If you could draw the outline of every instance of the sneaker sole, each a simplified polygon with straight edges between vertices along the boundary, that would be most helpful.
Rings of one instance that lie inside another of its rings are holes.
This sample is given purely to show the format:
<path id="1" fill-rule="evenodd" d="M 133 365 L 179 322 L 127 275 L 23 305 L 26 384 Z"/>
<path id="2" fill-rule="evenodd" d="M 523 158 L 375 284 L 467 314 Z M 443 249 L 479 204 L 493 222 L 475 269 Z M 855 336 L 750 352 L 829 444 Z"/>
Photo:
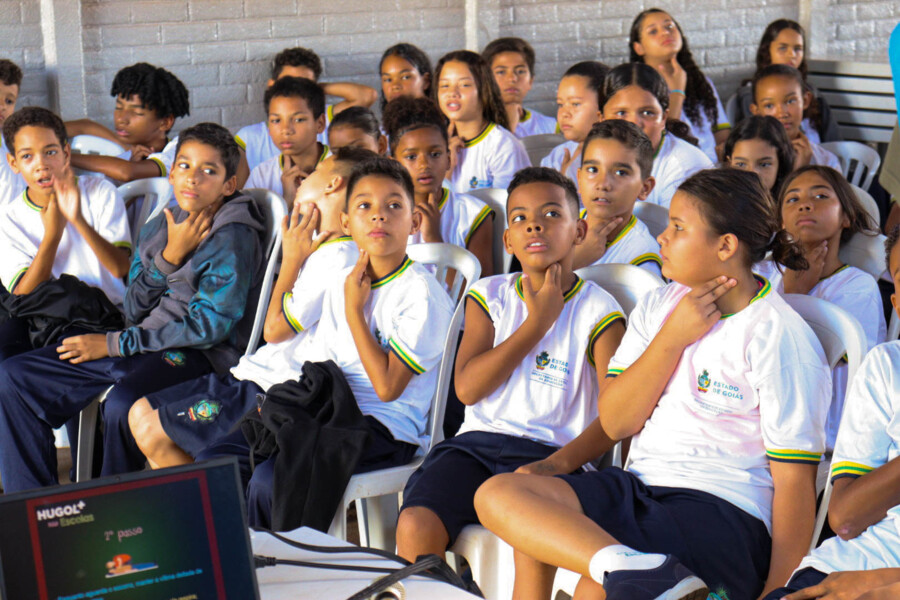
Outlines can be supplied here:
<path id="1" fill-rule="evenodd" d="M 695 576 L 691 576 L 683 580 L 660 596 L 658 596 L 653 600 L 706 600 L 710 591 L 707 586 L 702 580 Z"/>

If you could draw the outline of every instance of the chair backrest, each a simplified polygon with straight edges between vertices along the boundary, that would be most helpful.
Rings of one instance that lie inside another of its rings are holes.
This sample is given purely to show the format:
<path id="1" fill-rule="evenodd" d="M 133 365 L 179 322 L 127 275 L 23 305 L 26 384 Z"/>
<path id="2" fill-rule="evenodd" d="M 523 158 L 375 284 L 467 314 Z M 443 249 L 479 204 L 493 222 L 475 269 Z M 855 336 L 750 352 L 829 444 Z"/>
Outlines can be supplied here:
<path id="1" fill-rule="evenodd" d="M 725 106 L 725 110 L 728 120 L 732 127 L 736 127 L 738 123 L 736 122 L 738 109 L 738 95 L 737 91 L 728 98 Z"/>
<path id="2" fill-rule="evenodd" d="M 846 311 L 836 305 L 821 299 L 805 295 L 785 294 L 784 298 L 792 308 L 800 314 L 813 330 L 822 346 L 830 366 L 834 368 L 841 359 L 846 356 L 848 367 L 846 382 L 848 387 L 867 352 L 867 341 L 865 333 L 858 321 Z M 830 476 L 825 488 L 823 499 L 818 512 L 810 549 L 814 548 L 821 534 L 825 521 L 831 493 Z"/>
<path id="3" fill-rule="evenodd" d="M 118 144 L 109 140 L 99 137 L 91 135 L 76 135 L 70 141 L 70 147 L 72 151 L 77 154 L 112 156 L 117 157 L 124 153 L 125 149 Z"/>
<path id="4" fill-rule="evenodd" d="M 579 269 L 575 272 L 581 277 L 597 284 L 615 298 L 627 317 L 644 295 L 655 289 L 665 285 L 661 279 L 645 269 L 630 264 L 598 264 Z"/>
<path id="5" fill-rule="evenodd" d="M 493 221 L 493 265 L 495 274 L 508 273 L 513 257 L 505 251 L 503 240 L 503 233 L 507 227 L 506 209 L 507 191 L 499 188 L 482 188 L 473 190 L 466 193 L 483 201 L 494 210 L 495 214 Z"/>
<path id="6" fill-rule="evenodd" d="M 521 141 L 529 157 L 530 161 L 533 166 L 540 166 L 541 160 L 545 157 L 557 146 L 567 140 L 562 134 L 541 134 L 524 137 Z"/>
<path id="7" fill-rule="evenodd" d="M 865 271 L 878 279 L 884 274 L 887 268 L 884 253 L 885 236 L 881 234 L 875 235 L 867 235 L 863 233 L 857 233 L 847 242 L 840 245 L 839 258 L 845 263 Z"/>
<path id="8" fill-rule="evenodd" d="M 896 340 L 900 337 L 900 318 L 894 310 L 891 314 L 890 322 L 888 327 L 887 336 L 887 341 L 891 341 Z"/>
<path id="9" fill-rule="evenodd" d="M 122 185 L 117 188 L 117 193 L 127 207 L 138 198 L 142 198 L 140 209 L 136 214 L 134 220 L 131 224 L 132 228 L 132 239 L 136 243 L 140 229 L 148 222 L 160 214 L 173 198 L 172 187 L 167 178 L 163 177 L 139 179 Z"/>
<path id="10" fill-rule="evenodd" d="M 480 278 L 481 266 L 478 260 L 472 253 L 461 247 L 446 243 L 421 243 L 409 245 L 407 249 L 407 255 L 414 261 L 434 266 L 436 270 L 435 275 L 439 282 L 447 282 L 449 287 L 448 292 L 451 298 L 455 299 L 460 298 L 462 290 L 467 291 L 472 284 Z M 452 280 L 448 282 L 448 275 L 452 272 Z"/>
<path id="11" fill-rule="evenodd" d="M 822 143 L 822 147 L 837 155 L 840 162 L 843 174 L 850 183 L 867 191 L 881 164 L 881 159 L 877 151 L 867 145 L 853 141 L 834 141 Z"/>
<path id="12" fill-rule="evenodd" d="M 252 354 L 258 347 L 264 325 L 269 302 L 274 283 L 274 279 L 281 248 L 281 224 L 284 217 L 287 213 L 287 206 L 283 198 L 277 194 L 268 190 L 255 188 L 242 190 L 246 194 L 253 197 L 265 216 L 266 242 L 264 249 L 267 257 L 266 266 L 256 307 L 255 315 L 250 337 L 245 354 Z"/>
<path id="13" fill-rule="evenodd" d="M 668 225 L 668 209 L 662 206 L 653 203 L 641 201 L 636 201 L 634 207 L 633 214 L 646 225 L 650 233 L 655 238 L 659 236 L 665 229 Z"/>
<path id="14" fill-rule="evenodd" d="M 863 188 L 851 183 L 851 185 L 861 205 L 868 215 L 872 218 L 876 228 L 880 222 L 880 210 L 874 198 Z"/>

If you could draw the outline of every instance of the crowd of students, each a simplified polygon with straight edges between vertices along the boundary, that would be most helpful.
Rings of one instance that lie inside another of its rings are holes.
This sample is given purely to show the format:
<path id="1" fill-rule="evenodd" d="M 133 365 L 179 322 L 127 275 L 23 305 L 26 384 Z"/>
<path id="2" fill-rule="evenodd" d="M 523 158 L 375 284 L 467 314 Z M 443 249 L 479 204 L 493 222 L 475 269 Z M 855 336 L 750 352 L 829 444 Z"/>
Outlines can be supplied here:
<path id="1" fill-rule="evenodd" d="M 4 161 L 0 168 L 0 474 L 5 493 L 58 484 L 53 429 L 66 426 L 74 437 L 79 412 L 105 390 L 99 474 L 110 475 L 232 454 L 240 464 L 252 526 L 278 529 L 330 521 L 330 504 L 350 475 L 408 463 L 428 444 L 427 422 L 454 303 L 431 270 L 406 256 L 410 244 L 442 242 L 469 249 L 481 265 L 482 280 L 469 282 L 450 403 L 465 407 L 461 426 L 431 451 L 405 488 L 397 533 L 398 554 L 408 559 L 447 551 L 467 524 L 481 523 L 515 548 L 515 597 L 547 598 L 558 566 L 582 574 L 575 597 L 623 599 L 889 598 L 900 588 L 899 466 L 900 341 L 886 341 L 885 315 L 875 278 L 840 261 L 841 243 L 879 231 L 822 143 L 837 135 L 826 104 L 806 81 L 805 32 L 794 21 L 776 20 L 761 36 L 755 74 L 737 92 L 741 121 L 730 125 L 714 85 L 696 64 L 678 23 L 665 11 L 649 8 L 631 23 L 628 64 L 576 63 L 559 80 L 556 118 L 525 107 L 537 63 L 532 46 L 517 37 L 494 40 L 480 53 L 453 50 L 433 65 L 421 50 L 403 42 L 383 52 L 380 92 L 356 83 L 320 83 L 322 63 L 312 50 L 291 47 L 276 55 L 263 100 L 267 118 L 233 134 L 220 125 L 202 122 L 169 138 L 178 118 L 189 114 L 188 89 L 171 72 L 142 62 L 123 69 L 114 77 L 113 129 L 86 119 L 64 122 L 47 108 L 14 108 L 23 72 L 9 60 L 0 60 L 0 116 Z M 808 294 L 839 305 L 861 323 L 870 352 L 852 382 L 844 362 L 831 370 L 812 330 L 781 295 Z M 267 189 L 286 201 L 278 274 L 265 313 L 264 346 L 245 354 L 266 260 L 265 206 L 242 189 Z M 669 283 L 643 296 L 629 316 L 602 287 L 577 275 L 582 266 L 617 263 L 638 266 Z M 176 202 L 145 224 L 116 194 L 115 185 L 148 177 L 168 177 Z M 807 554 L 815 520 L 817 468 L 831 460 L 833 536 Z M 87 133 L 121 145 L 121 156 L 73 155 L 69 141 Z M 893 230 L 885 247 L 895 309 L 900 313 L 900 230 Z M 566 140 L 532 167 L 521 138 L 557 132 Z M 498 214 L 471 191 L 495 187 L 507 191 L 504 237 L 492 235 Z M 668 225 L 657 238 L 634 213 L 637 200 L 668 209 Z M 593 466 L 619 442 L 627 448 L 628 468 Z M 519 271 L 495 274 L 494 244 L 515 257 Z M 369 109 L 380 97 L 381 121 Z"/>

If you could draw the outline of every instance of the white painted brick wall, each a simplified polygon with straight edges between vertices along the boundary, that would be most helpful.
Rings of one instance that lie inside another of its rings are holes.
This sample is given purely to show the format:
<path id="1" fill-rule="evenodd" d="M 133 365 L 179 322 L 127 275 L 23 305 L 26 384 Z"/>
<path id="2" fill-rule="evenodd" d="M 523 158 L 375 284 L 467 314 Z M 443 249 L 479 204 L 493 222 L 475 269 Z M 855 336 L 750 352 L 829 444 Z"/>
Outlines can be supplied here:
<path id="1" fill-rule="evenodd" d="M 827 49 L 829 58 L 859 61 L 887 62 L 887 45 L 890 34 L 900 19 L 900 4 L 895 0 L 828 0 L 827 12 L 828 32 Z"/>
<path id="2" fill-rule="evenodd" d="M 273 56 L 283 48 L 300 45 L 314 49 L 322 57 L 324 69 L 323 81 L 348 80 L 378 87 L 378 60 L 383 49 L 400 41 L 416 43 L 435 60 L 446 50 L 464 47 L 464 0 L 291 0 L 145 0 L 141 1 L 83 0 L 82 18 L 89 117 L 109 124 L 114 101 L 108 94 L 113 77 L 120 68 L 141 60 L 172 70 L 190 90 L 191 116 L 177 123 L 176 129 L 204 120 L 220 122 L 233 130 L 263 118 L 262 96 Z"/>
<path id="3" fill-rule="evenodd" d="M 0 57 L 12 60 L 22 69 L 24 74 L 17 106 L 39 105 L 46 106 L 50 103 L 46 72 L 44 68 L 43 38 L 41 29 L 39 3 L 35 0 L 0 0 Z"/>

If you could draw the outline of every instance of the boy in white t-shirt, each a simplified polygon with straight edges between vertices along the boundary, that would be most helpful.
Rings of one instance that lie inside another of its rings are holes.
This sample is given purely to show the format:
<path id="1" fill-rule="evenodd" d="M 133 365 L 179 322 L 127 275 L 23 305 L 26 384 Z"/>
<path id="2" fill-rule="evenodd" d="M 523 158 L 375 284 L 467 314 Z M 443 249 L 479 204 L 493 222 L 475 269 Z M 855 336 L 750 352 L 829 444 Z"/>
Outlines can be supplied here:
<path id="1" fill-rule="evenodd" d="M 354 265 L 359 255 L 356 245 L 350 238 L 341 234 L 340 216 L 346 202 L 347 183 L 353 166 L 376 155 L 364 149 L 347 148 L 321 162 L 301 184 L 293 210 L 282 224 L 282 258 L 280 270 L 269 303 L 264 330 L 266 344 L 250 355 L 245 355 L 227 374 L 211 374 L 150 394 L 133 405 L 128 416 L 129 426 L 136 443 L 154 469 L 190 463 L 199 452 L 230 432 L 243 415 L 256 406 L 256 396 L 276 384 L 298 377 L 311 345 L 322 310 L 323 297 L 335 274 Z"/>
<path id="2" fill-rule="evenodd" d="M 351 235 L 361 254 L 354 267 L 337 272 L 327 281 L 313 342 L 296 361 L 332 361 L 339 367 L 372 433 L 354 472 L 363 472 L 409 463 L 417 450 L 428 443 L 426 424 L 437 379 L 437 372 L 454 305 L 430 271 L 406 257 L 407 238 L 419 225 L 420 215 L 414 211 L 413 184 L 406 170 L 394 160 L 377 157 L 355 165 L 347 183 L 347 202 L 341 217 L 342 229 Z M 273 487 L 277 486 L 275 466 L 279 453 L 257 464 L 247 487 L 250 526 L 267 527 L 273 526 Z M 199 455 L 198 460 L 224 454 L 243 456 L 245 477 L 249 474 L 248 443 L 239 431 L 218 441 Z"/>
<path id="3" fill-rule="evenodd" d="M 855 375 L 847 394 L 844 413 L 838 434 L 830 475 L 834 486 L 829 506 L 829 524 L 838 535 L 827 540 L 805 557 L 786 586 L 769 594 L 765 599 L 862 598 L 865 592 L 873 592 L 867 598 L 896 598 L 900 592 L 900 510 L 897 498 L 900 483 L 897 473 L 900 439 L 896 424 L 900 408 L 900 341 L 893 340 L 872 349 Z M 895 311 L 900 315 L 900 228 L 894 227 L 886 243 L 888 270 L 895 287 L 891 300 Z"/>
<path id="4" fill-rule="evenodd" d="M 580 217 L 586 220 L 588 230 L 585 243 L 576 248 L 574 267 L 579 268 L 594 264 L 630 264 L 644 268 L 661 278 L 659 245 L 647 228 L 633 213 L 635 200 L 645 200 L 656 182 L 650 174 L 653 161 L 653 150 L 649 138 L 635 125 L 625 120 L 611 119 L 595 124 L 585 140 L 581 167 L 577 170 L 583 206 Z"/>
<path id="5" fill-rule="evenodd" d="M 0 59 L 0 128 L 3 123 L 15 110 L 23 75 L 19 66 L 7 59 Z M 21 192 L 25 187 L 25 183 L 21 176 L 13 172 L 5 158 L 8 152 L 6 142 L 0 134 L 0 158 L 0 209 L 4 206 Z"/>
<path id="6" fill-rule="evenodd" d="M 64 124 L 58 116 L 43 108 L 25 107 L 4 121 L 3 131 L 9 143 L 8 163 L 13 171 L 22 176 L 27 186 L 6 208 L 0 224 L 0 280 L 10 293 L 20 295 L 31 293 L 40 283 L 67 273 L 103 291 L 114 304 L 122 304 L 125 291 L 123 280 L 128 272 L 131 249 L 131 237 L 124 206 L 112 184 L 101 179 L 88 177 L 76 178 L 70 168 L 70 152 Z M 21 322 L 14 318 L 0 326 L 0 359 L 32 348 L 21 345 Z"/>
<path id="7" fill-rule="evenodd" d="M 124 147 L 126 151 L 117 157 L 86 154 L 73 154 L 72 163 L 74 167 L 103 174 L 113 181 L 123 183 L 143 178 L 167 176 L 171 169 L 178 138 L 170 140 L 168 136 L 176 119 L 189 114 L 189 96 L 184 84 L 173 74 L 165 69 L 141 62 L 124 68 L 116 73 L 109 94 L 116 99 L 113 115 L 113 131 L 89 118 L 66 122 L 66 129 L 70 138 L 79 135 L 91 135 L 110 140 Z"/>
<path id="8" fill-rule="evenodd" d="M 557 132 L 556 119 L 534 110 L 525 109 L 523 105 L 533 83 L 535 60 L 535 52 L 529 43 L 518 37 L 497 38 L 489 43 L 482 52 L 482 56 L 493 74 L 499 88 L 508 118 L 509 130 L 519 138 L 542 134 L 552 134 Z"/>
<path id="9" fill-rule="evenodd" d="M 281 152 L 253 168 L 244 188 L 260 188 L 269 190 L 283 197 L 291 208 L 300 183 L 330 151 L 327 146 L 317 141 L 317 137 L 325 128 L 325 94 L 318 84 L 308 79 L 296 77 L 281 77 L 267 89 L 264 98 L 268 119 L 268 131 L 270 138 Z"/>
<path id="10" fill-rule="evenodd" d="M 322 65 L 319 56 L 312 50 L 300 47 L 285 49 L 275 56 L 272 67 L 271 76 L 267 84 L 270 88 L 281 77 L 298 77 L 318 82 L 322 74 Z M 317 139 L 322 144 L 326 144 L 328 127 L 334 115 L 352 106 L 370 107 L 378 97 L 377 91 L 365 85 L 347 82 L 333 82 L 320 84 L 326 96 L 335 96 L 343 99 L 338 104 L 325 106 L 325 124 Z M 279 154 L 280 150 L 270 137 L 267 120 L 243 127 L 237 132 L 235 139 L 244 151 L 248 168 L 251 172 L 257 165 Z"/>
<path id="11" fill-rule="evenodd" d="M 466 326 L 456 361 L 456 392 L 467 408 L 460 433 L 436 446 L 407 484 L 397 530 L 398 553 L 409 560 L 423 554 L 442 554 L 454 541 L 465 525 L 478 523 L 473 503 L 475 489 L 493 474 L 510 471 L 571 473 L 589 460 L 580 434 L 596 419 L 597 378 L 617 346 L 624 331 L 624 318 L 616 301 L 593 283 L 583 281 L 572 270 L 573 249 L 584 240 L 585 224 L 577 217 L 578 201 L 574 184 L 553 168 L 537 167 L 521 170 L 510 185 L 507 207 L 509 229 L 503 234 L 507 252 L 517 255 L 524 272 L 485 278 L 475 284 L 467 295 Z"/>

